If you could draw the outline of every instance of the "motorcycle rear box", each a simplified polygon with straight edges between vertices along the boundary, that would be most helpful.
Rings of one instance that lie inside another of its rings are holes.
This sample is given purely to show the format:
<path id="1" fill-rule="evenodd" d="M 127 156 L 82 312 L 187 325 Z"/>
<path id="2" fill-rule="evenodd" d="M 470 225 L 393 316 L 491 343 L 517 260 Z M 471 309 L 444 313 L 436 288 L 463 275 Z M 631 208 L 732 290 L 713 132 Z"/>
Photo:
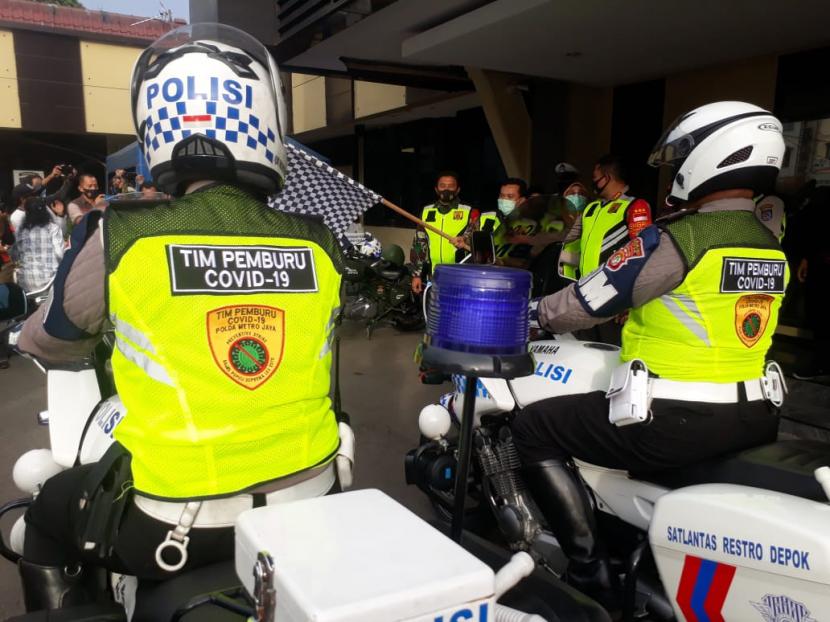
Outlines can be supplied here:
<path id="1" fill-rule="evenodd" d="M 259 552 L 267 552 L 273 558 L 276 620 L 290 622 L 308 621 L 333 622 L 459 622 L 483 622 L 493 617 L 494 573 L 489 567 L 379 490 L 360 490 L 249 510 L 238 517 L 236 525 L 236 571 L 246 590 L 252 594 L 254 589 L 253 569 Z"/>
<path id="2" fill-rule="evenodd" d="M 791 620 L 805 622 L 825 619 L 830 607 L 830 541 L 827 534 L 830 523 L 830 508 L 827 504 L 776 492 L 743 486 L 723 484 L 706 484 L 683 488 L 666 494 L 657 501 L 649 532 L 649 538 L 663 584 L 680 620 L 770 620 Z"/>

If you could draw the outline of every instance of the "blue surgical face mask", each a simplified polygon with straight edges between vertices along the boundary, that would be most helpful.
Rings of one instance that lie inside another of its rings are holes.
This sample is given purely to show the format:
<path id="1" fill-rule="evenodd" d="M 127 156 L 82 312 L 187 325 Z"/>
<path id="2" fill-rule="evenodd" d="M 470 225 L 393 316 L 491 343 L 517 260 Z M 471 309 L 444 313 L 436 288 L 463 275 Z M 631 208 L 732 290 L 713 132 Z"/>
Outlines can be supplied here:
<path id="1" fill-rule="evenodd" d="M 587 204 L 587 196 L 580 194 L 573 194 L 565 196 L 565 198 L 569 203 L 568 207 L 569 211 L 578 213 L 584 210 Z"/>
<path id="2" fill-rule="evenodd" d="M 514 211 L 515 207 L 515 201 L 509 199 L 499 198 L 497 202 L 499 211 L 505 216 L 507 216 Z"/>

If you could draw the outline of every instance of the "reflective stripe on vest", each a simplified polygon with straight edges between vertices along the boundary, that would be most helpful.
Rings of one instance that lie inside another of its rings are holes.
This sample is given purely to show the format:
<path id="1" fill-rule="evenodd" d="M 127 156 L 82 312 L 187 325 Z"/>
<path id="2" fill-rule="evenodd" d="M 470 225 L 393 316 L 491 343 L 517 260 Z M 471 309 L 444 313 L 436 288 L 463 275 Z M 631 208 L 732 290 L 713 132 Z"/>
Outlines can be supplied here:
<path id="1" fill-rule="evenodd" d="M 575 239 L 563 245 L 559 260 L 559 274 L 563 277 L 572 280 L 577 280 L 580 252 L 580 247 L 581 243 L 580 239 Z"/>
<path id="2" fill-rule="evenodd" d="M 132 473 L 137 492 L 169 500 L 233 494 L 331 461 L 340 441 L 329 397 L 331 357 L 327 345 L 333 315 L 339 302 L 340 276 L 329 252 L 307 230 L 318 231 L 318 226 L 285 214 L 273 216 L 253 198 L 230 191 L 207 190 L 158 208 L 159 225 L 137 208 L 110 208 L 105 223 L 108 307 L 117 334 L 112 364 L 118 392 L 129 414 L 114 434 L 132 455 Z M 193 232 L 170 230 L 189 220 L 181 216 L 185 209 L 194 214 Z M 271 232 L 267 237 L 232 232 L 258 228 Z M 121 241 L 133 239 L 120 254 L 112 250 Z M 210 222 L 221 232 L 204 233 Z"/>
<path id="3" fill-rule="evenodd" d="M 778 320 L 779 311 L 789 276 L 786 259 L 780 248 L 754 248 L 737 245 L 707 250 L 673 291 L 630 311 L 623 330 L 621 358 L 625 361 L 640 359 L 655 373 L 662 378 L 679 381 L 724 383 L 742 381 L 760 377 Z M 753 217 L 749 224 L 762 227 Z"/>
<path id="4" fill-rule="evenodd" d="M 582 215 L 580 244 L 579 273 L 581 277 L 595 270 L 602 262 L 602 258 L 621 245 L 626 241 L 628 234 L 628 228 L 625 219 L 626 210 L 634 198 L 621 198 L 603 204 L 601 200 L 595 201 L 587 206 Z"/>
<path id="5" fill-rule="evenodd" d="M 428 206 L 424 208 L 421 219 L 452 237 L 460 236 L 469 223 L 471 208 L 465 205 L 459 205 L 443 214 L 434 206 Z M 430 261 L 433 268 L 438 265 L 455 263 L 457 249 L 450 241 L 426 228 L 429 242 Z"/>

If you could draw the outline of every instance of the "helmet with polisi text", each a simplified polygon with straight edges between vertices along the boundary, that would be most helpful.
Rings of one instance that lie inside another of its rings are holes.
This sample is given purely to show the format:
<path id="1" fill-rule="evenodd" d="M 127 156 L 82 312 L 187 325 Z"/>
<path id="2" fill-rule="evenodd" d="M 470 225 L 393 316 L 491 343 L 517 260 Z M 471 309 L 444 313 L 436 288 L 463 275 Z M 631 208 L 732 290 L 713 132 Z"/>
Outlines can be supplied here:
<path id="1" fill-rule="evenodd" d="M 166 192 L 179 193 L 188 181 L 214 180 L 242 184 L 269 194 L 281 189 L 287 174 L 287 161 L 283 142 L 286 121 L 284 99 L 277 66 L 267 49 L 253 37 L 237 29 L 221 24 L 200 23 L 183 26 L 170 31 L 149 46 L 137 59 L 132 75 L 131 98 L 135 130 L 155 180 Z"/>

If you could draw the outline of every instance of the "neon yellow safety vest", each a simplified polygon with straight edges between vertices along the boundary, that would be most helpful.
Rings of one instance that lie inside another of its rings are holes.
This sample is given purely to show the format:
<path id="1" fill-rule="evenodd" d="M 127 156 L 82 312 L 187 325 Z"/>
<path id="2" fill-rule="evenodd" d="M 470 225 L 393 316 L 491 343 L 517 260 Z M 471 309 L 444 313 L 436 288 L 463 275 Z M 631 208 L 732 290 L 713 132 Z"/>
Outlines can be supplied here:
<path id="1" fill-rule="evenodd" d="M 630 197 L 624 197 L 603 204 L 602 200 L 594 201 L 587 206 L 582 214 L 581 234 L 579 248 L 579 277 L 584 276 L 596 270 L 607 256 L 627 241 L 628 233 L 628 227 L 625 218 L 627 208 L 634 199 Z"/>
<path id="2" fill-rule="evenodd" d="M 471 210 L 469 206 L 459 204 L 444 214 L 434 205 L 427 206 L 423 209 L 421 219 L 445 233 L 453 237 L 461 235 L 469 223 Z M 438 265 L 456 263 L 456 254 L 458 249 L 448 240 L 426 228 L 427 236 L 428 234 L 430 259 L 433 269 Z"/>
<path id="3" fill-rule="evenodd" d="M 525 244 L 516 244 L 509 241 L 509 235 L 533 235 L 539 231 L 539 224 L 534 220 L 520 217 L 515 219 L 505 220 L 504 225 L 496 229 L 494 236 L 494 244 L 497 257 L 519 257 L 521 254 L 520 249 L 525 248 L 530 248 Z"/>
<path id="4" fill-rule="evenodd" d="M 494 234 L 501 226 L 501 220 L 496 212 L 485 212 L 479 216 L 479 225 L 478 227 L 480 231 L 486 231 Z"/>
<path id="5" fill-rule="evenodd" d="M 114 436 L 131 454 L 135 489 L 142 494 L 167 499 L 199 498 L 232 494 L 332 461 L 339 444 L 337 425 L 330 403 L 330 334 L 339 300 L 342 258 L 333 234 L 319 222 L 270 209 L 240 189 L 218 185 L 157 206 L 111 206 L 106 212 L 104 224 L 108 311 L 117 336 L 112 362 L 116 385 L 128 413 Z"/>
<path id="6" fill-rule="evenodd" d="M 789 274 L 785 256 L 774 236 L 748 211 L 693 213 L 663 226 L 682 255 L 688 271 L 684 279 L 674 290 L 631 311 L 623 329 L 621 359 L 625 361 L 640 359 L 658 376 L 672 380 L 695 382 L 736 382 L 762 377 L 766 354 L 771 344 Z"/>

